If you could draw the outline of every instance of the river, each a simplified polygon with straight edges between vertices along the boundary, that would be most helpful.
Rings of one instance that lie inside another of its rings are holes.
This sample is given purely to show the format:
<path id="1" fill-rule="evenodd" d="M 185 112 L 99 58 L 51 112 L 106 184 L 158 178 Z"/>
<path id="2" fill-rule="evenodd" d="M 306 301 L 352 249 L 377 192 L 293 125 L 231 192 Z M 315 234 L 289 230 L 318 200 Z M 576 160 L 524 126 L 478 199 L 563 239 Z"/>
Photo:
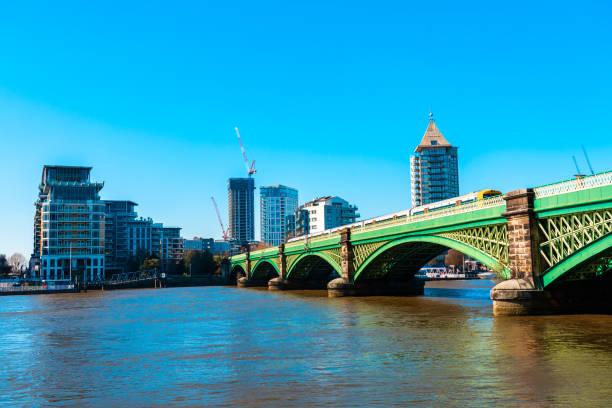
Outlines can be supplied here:
<path id="1" fill-rule="evenodd" d="M 609 406 L 612 399 L 612 315 L 590 315 L 493 317 L 488 292 L 492 281 L 457 281 L 453 282 L 429 282 L 423 297 L 328 298 L 325 291 L 270 292 L 266 290 L 212 287 L 129 290 L 0 298 L 0 346 L 3 352 L 0 367 L 0 406 L 127 406 L 302 407 L 431 406 L 576 407 Z"/>

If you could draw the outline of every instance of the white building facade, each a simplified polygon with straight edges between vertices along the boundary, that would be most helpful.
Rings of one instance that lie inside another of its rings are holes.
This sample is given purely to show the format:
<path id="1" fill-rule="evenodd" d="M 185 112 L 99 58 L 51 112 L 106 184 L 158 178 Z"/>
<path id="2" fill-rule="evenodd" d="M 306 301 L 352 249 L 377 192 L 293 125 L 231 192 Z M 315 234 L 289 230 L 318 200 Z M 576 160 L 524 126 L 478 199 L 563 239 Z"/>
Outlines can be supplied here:
<path id="1" fill-rule="evenodd" d="M 358 208 L 354 205 L 350 205 L 347 201 L 337 196 L 326 196 L 311 201 L 299 207 L 298 211 L 304 211 L 308 212 L 308 231 L 302 232 L 312 234 L 322 232 L 328 229 L 337 227 L 355 222 L 359 216 L 357 212 Z"/>

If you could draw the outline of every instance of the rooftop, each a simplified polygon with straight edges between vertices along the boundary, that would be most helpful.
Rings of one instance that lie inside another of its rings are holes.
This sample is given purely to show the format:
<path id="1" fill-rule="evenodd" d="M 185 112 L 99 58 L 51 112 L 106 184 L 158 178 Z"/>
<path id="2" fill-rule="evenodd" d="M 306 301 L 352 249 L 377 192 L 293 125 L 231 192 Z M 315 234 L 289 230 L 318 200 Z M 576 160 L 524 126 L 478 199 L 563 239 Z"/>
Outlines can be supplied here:
<path id="1" fill-rule="evenodd" d="M 270 188 L 279 189 L 284 189 L 297 190 L 294 188 L 279 184 L 275 184 L 277 185 L 261 186 L 260 189 Z"/>
<path id="2" fill-rule="evenodd" d="M 430 121 L 425 133 L 420 143 L 415 150 L 415 152 L 421 152 L 423 149 L 441 147 L 452 147 L 452 145 L 446 140 L 437 127 L 433 118 L 433 114 L 430 114 Z"/>

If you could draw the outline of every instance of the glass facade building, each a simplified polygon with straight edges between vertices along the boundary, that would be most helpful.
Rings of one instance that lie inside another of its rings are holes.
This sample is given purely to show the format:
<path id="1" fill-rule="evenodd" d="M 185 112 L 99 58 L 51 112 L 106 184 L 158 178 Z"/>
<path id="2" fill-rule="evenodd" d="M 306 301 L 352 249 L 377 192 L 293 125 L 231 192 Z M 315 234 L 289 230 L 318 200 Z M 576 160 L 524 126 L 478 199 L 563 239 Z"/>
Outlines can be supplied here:
<path id="1" fill-rule="evenodd" d="M 234 239 L 240 242 L 250 242 L 254 240 L 254 179 L 250 178 L 230 178 L 228 181 L 228 202 L 229 236 Z"/>
<path id="2" fill-rule="evenodd" d="M 105 231 L 105 203 L 99 199 L 99 191 L 103 188 L 103 184 L 90 181 L 90 167 L 63 166 L 44 166 L 39 191 L 38 199 L 35 204 L 33 265 L 35 270 L 35 276 L 44 279 L 77 279 L 82 282 L 104 279 Z"/>
<path id="3" fill-rule="evenodd" d="M 457 147 L 452 146 L 443 136 L 435 124 L 433 117 L 431 117 L 429 124 L 421 142 L 410 159 L 411 177 L 411 190 L 412 206 L 415 207 L 458 196 L 459 192 L 458 167 Z"/>
<path id="4" fill-rule="evenodd" d="M 138 218 L 135 209 L 136 203 L 126 200 L 101 200 L 99 194 L 104 184 L 90 181 L 91 167 L 61 166 L 44 166 L 37 200 L 35 204 L 33 253 L 31 259 L 32 277 L 44 279 L 71 279 L 86 282 L 108 279 L 115 273 L 127 271 L 128 262 L 140 253 L 159 256 L 162 270 L 170 270 L 181 260 L 183 253 L 179 227 L 165 227 L 161 224 L 156 224 L 149 218 Z"/>
<path id="5" fill-rule="evenodd" d="M 298 191 L 293 188 L 281 185 L 272 185 L 274 186 L 261 187 L 260 194 L 261 241 L 271 245 L 276 246 L 284 242 L 287 236 L 287 217 L 294 215 L 298 205 Z"/>
<path id="6" fill-rule="evenodd" d="M 108 273 L 115 273 L 126 272 L 126 267 L 130 259 L 135 259 L 141 254 L 157 256 L 160 260 L 160 265 L 163 271 L 171 270 L 182 258 L 182 254 L 177 254 L 178 249 L 182 250 L 182 240 L 179 227 L 165 227 L 160 223 L 154 223 L 152 219 L 139 217 L 135 209 L 136 203 L 131 201 L 106 200 L 106 228 L 105 251 L 106 269 Z"/>
<path id="7" fill-rule="evenodd" d="M 129 223 L 137 218 L 137 214 L 134 207 L 138 204 L 131 201 L 106 200 L 105 245 L 105 254 L 106 270 L 111 273 L 118 272 L 124 272 L 124 267 L 131 255 L 130 246 L 130 234 Z"/>

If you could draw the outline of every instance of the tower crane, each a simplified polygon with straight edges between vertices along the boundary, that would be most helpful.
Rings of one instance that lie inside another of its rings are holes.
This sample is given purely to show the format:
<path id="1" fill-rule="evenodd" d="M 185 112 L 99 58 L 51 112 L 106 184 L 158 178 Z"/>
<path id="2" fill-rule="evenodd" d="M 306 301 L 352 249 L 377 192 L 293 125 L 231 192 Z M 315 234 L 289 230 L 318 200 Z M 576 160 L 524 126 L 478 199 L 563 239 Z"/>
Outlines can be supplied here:
<path id="1" fill-rule="evenodd" d="M 241 138 L 238 128 L 239 127 L 235 127 L 235 129 L 240 145 L 245 165 L 248 175 L 250 179 L 252 175 L 256 173 L 256 169 L 255 171 L 254 166 L 255 160 L 253 160 L 250 167 L 249 167 L 247 158 L 246 154 Z"/>
<path id="2" fill-rule="evenodd" d="M 229 231 L 226 231 L 224 226 L 215 200 L 211 195 L 211 199 L 213 203 L 218 220 L 222 230 L 223 238 L 226 242 L 227 240 Z"/>

